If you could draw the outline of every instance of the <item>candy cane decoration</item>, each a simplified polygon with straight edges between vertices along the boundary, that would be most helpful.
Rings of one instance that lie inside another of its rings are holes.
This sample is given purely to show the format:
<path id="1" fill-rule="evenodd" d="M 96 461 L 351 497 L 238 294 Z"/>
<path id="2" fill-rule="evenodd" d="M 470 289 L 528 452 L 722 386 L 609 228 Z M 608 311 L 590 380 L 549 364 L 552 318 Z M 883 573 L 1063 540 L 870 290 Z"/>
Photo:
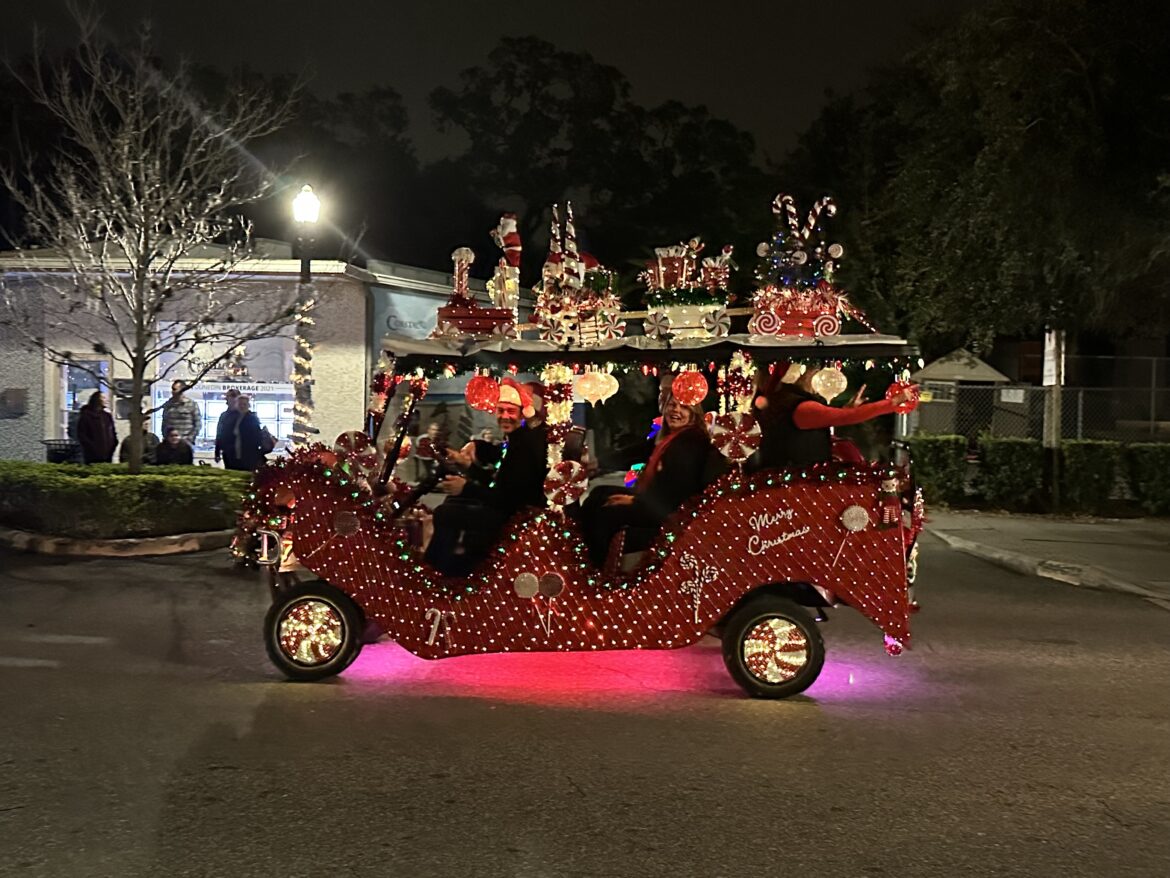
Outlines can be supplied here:
<path id="1" fill-rule="evenodd" d="M 803 240 L 807 240 L 815 229 L 821 214 L 823 212 L 830 217 L 834 216 L 836 212 L 836 206 L 830 196 L 825 196 L 816 201 L 809 213 L 804 229 L 800 232 L 800 236 Z"/>
<path id="2" fill-rule="evenodd" d="M 450 646 L 450 623 L 454 621 L 456 615 L 449 611 L 442 611 L 435 607 L 430 607 L 424 615 L 424 622 L 431 622 L 431 630 L 426 641 L 426 645 L 434 645 L 438 638 L 441 626 L 445 642 Z"/>
<path id="3" fill-rule="evenodd" d="M 693 609 L 693 620 L 696 624 L 700 621 L 699 614 L 700 605 L 704 586 L 714 583 L 719 578 L 719 572 L 717 568 L 710 566 L 701 567 L 698 560 L 687 552 L 680 557 L 680 565 L 691 577 L 680 585 L 680 590 L 684 595 L 690 595 Z"/>
<path id="4" fill-rule="evenodd" d="M 583 278 L 582 264 L 580 260 L 576 239 L 571 202 L 567 202 L 566 207 L 564 250 L 564 281 L 570 288 L 577 289 L 582 286 Z"/>
<path id="5" fill-rule="evenodd" d="M 794 199 L 791 195 L 779 193 L 774 200 L 772 207 L 773 213 L 778 215 L 783 214 L 785 218 L 790 230 L 794 235 L 799 236 L 800 232 L 799 221 Z"/>

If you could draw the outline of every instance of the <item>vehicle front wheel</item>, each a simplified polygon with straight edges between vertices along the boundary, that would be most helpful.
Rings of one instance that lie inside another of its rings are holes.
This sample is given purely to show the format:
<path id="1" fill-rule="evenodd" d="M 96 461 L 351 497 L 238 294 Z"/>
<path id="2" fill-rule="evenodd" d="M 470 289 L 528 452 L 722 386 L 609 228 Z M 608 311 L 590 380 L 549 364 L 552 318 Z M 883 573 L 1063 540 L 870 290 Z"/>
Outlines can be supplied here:
<path id="1" fill-rule="evenodd" d="M 364 625 L 359 611 L 350 598 L 340 590 L 321 581 L 298 584 L 278 593 L 265 618 L 264 636 L 267 653 L 275 666 L 291 679 L 301 681 L 314 681 L 338 674 L 351 664 L 361 650 Z"/>
<path id="2" fill-rule="evenodd" d="M 724 624 L 722 636 L 722 651 L 725 664 L 733 679 L 751 696 L 765 698 L 783 698 L 803 692 L 816 680 L 823 666 L 825 655 L 824 643 L 818 627 L 807 612 L 789 599 L 770 594 L 762 594 L 745 602 L 731 613 Z"/>

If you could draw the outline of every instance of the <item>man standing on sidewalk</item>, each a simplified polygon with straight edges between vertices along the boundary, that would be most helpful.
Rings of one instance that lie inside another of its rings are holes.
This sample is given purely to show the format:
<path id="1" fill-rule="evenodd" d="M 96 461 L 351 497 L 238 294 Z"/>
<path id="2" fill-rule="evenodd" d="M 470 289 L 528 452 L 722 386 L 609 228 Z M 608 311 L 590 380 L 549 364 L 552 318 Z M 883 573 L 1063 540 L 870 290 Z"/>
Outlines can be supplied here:
<path id="1" fill-rule="evenodd" d="M 172 384 L 172 397 L 163 406 L 161 432 L 164 437 L 173 429 L 178 431 L 180 437 L 194 448 L 201 426 L 201 414 L 198 404 L 184 395 L 187 386 L 182 380 L 175 380 Z"/>
<path id="2" fill-rule="evenodd" d="M 215 461 L 219 462 L 222 458 L 226 469 L 238 469 L 235 451 L 235 428 L 240 415 L 238 408 L 238 401 L 240 397 L 240 391 L 233 387 L 226 391 L 224 397 L 227 408 L 220 416 L 217 424 L 214 455 Z"/>

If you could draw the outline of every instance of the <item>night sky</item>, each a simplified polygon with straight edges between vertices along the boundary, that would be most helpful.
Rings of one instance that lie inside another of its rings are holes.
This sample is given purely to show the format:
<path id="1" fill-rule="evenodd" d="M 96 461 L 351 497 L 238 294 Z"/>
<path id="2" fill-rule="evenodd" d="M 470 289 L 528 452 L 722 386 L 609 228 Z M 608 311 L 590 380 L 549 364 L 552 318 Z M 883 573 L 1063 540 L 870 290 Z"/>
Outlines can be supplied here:
<path id="1" fill-rule="evenodd" d="M 980 0 L 820 0 L 816 2 L 619 2 L 563 3 L 514 0 L 510 3 L 378 0 L 255 2 L 208 0 L 194 3 L 154 0 L 119 0 L 105 4 L 104 23 L 110 33 L 126 32 L 146 17 L 153 22 L 162 50 L 227 69 L 246 63 L 264 73 L 309 71 L 311 88 L 322 95 L 376 85 L 391 85 L 403 95 L 411 115 L 412 134 L 424 162 L 457 148 L 434 129 L 425 96 L 436 86 L 456 84 L 459 70 L 482 62 L 500 36 L 536 35 L 569 50 L 588 50 L 598 61 L 618 67 L 632 83 L 634 100 L 649 106 L 670 98 L 706 106 L 754 135 L 762 153 L 779 158 L 824 104 L 826 89 L 841 94 L 864 86 L 866 69 L 894 60 L 920 40 L 925 29 L 950 22 Z M 9 56 L 26 51 L 33 22 L 43 26 L 51 44 L 73 33 L 63 0 L 6 3 L 4 49 Z"/>

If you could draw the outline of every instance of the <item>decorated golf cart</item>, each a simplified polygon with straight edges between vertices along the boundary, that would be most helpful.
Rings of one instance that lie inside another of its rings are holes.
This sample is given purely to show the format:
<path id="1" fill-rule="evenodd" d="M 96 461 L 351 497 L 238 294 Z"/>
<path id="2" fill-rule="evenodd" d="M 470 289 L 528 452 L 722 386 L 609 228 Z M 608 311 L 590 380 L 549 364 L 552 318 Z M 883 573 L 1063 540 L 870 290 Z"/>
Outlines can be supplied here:
<path id="1" fill-rule="evenodd" d="M 449 324 L 432 339 L 385 338 L 365 430 L 343 434 L 334 445 L 301 448 L 257 474 L 246 513 L 260 526 L 263 562 L 300 573 L 277 582 L 263 631 L 268 655 L 292 679 L 316 680 L 340 673 L 357 658 L 371 626 L 422 659 L 506 652 L 678 649 L 717 635 L 729 673 L 747 693 L 781 698 L 803 691 L 816 680 L 826 655 L 816 620 L 825 608 L 843 604 L 873 622 L 888 653 L 895 656 L 911 644 L 908 569 L 923 522 L 922 504 L 905 465 L 832 460 L 796 469 L 763 469 L 747 475 L 742 467 L 759 443 L 760 431 L 751 414 L 756 371 L 803 362 L 827 366 L 825 383 L 841 391 L 842 369 L 855 364 L 903 373 L 916 355 L 904 340 L 871 332 L 851 334 L 806 332 L 732 333 L 721 323 L 674 338 L 667 327 L 651 336 L 583 331 L 571 299 L 562 298 L 545 338 L 517 338 L 513 332 L 453 332 Z M 547 506 L 518 512 L 470 576 L 445 576 L 424 560 L 419 490 L 395 478 L 408 429 L 432 379 L 470 373 L 467 401 L 486 407 L 499 376 L 538 375 L 544 389 L 548 438 Z M 570 450 L 574 399 L 601 402 L 622 384 L 650 373 L 673 374 L 673 393 L 695 404 L 707 398 L 712 444 L 727 458 L 727 471 L 671 515 L 644 553 L 625 554 L 619 533 L 603 566 L 591 564 L 572 509 L 589 487 L 585 468 Z M 823 288 L 810 297 L 791 287 L 795 309 L 843 315 L 842 295 Z M 784 308 L 779 291 L 766 298 L 769 309 Z"/>

